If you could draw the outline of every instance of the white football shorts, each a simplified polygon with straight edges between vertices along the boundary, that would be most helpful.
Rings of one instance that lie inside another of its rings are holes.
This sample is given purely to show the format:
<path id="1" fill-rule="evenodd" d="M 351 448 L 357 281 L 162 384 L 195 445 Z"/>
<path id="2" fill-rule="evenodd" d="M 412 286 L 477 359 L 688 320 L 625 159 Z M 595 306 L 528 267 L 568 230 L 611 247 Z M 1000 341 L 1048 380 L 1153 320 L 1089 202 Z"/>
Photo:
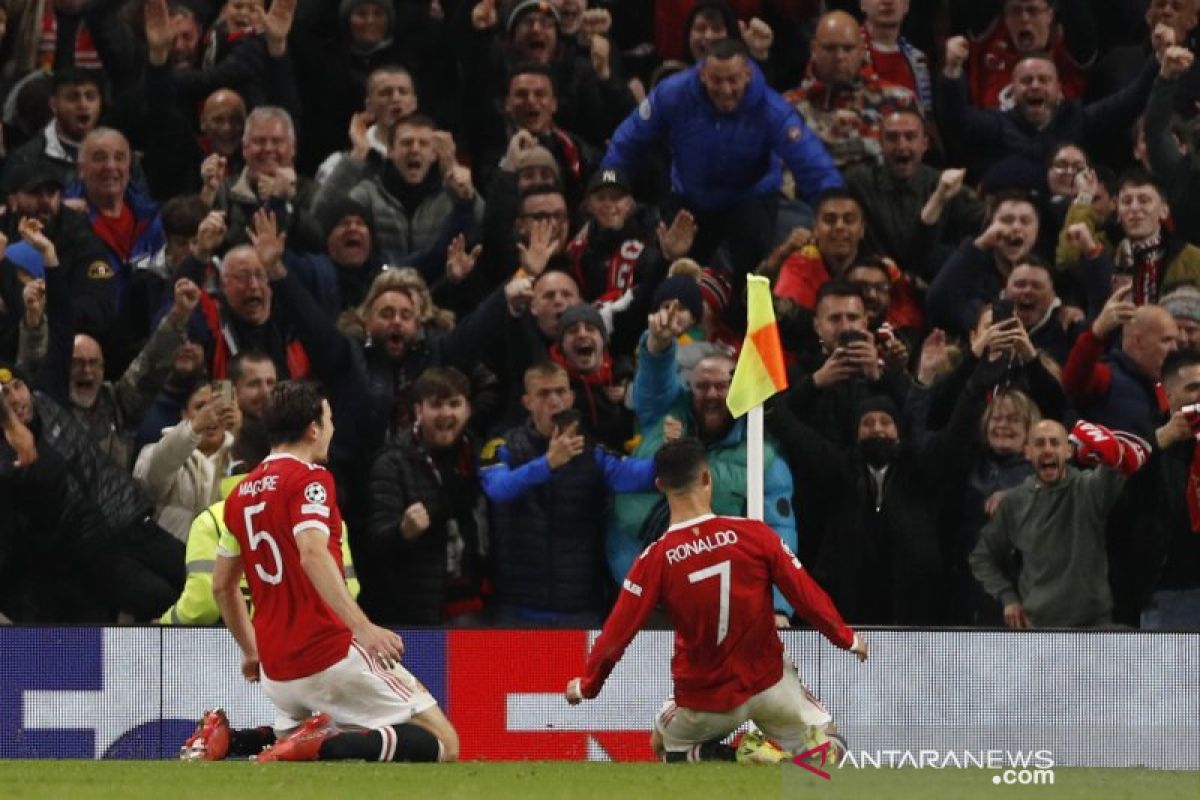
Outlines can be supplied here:
<path id="1" fill-rule="evenodd" d="M 298 726 L 316 712 L 326 712 L 337 727 L 358 727 L 370 729 L 408 722 L 413 716 L 435 706 L 438 702 L 415 676 L 398 664 L 386 670 L 369 657 L 357 643 L 352 642 L 347 657 L 322 671 L 306 677 L 288 681 L 274 681 L 261 674 L 262 689 L 275 705 L 277 714 L 274 726 L 277 734 L 282 734 Z"/>
<path id="2" fill-rule="evenodd" d="M 808 746 L 813 728 L 820 728 L 832 721 L 832 717 L 820 701 L 800 680 L 794 666 L 785 655 L 782 678 L 775 684 L 755 695 L 739 706 L 727 712 L 707 712 L 678 707 L 671 698 L 666 701 L 656 716 L 654 726 L 662 737 L 665 750 L 669 752 L 686 752 L 693 746 L 724 737 L 751 719 L 764 733 L 790 752 L 801 752 Z"/>

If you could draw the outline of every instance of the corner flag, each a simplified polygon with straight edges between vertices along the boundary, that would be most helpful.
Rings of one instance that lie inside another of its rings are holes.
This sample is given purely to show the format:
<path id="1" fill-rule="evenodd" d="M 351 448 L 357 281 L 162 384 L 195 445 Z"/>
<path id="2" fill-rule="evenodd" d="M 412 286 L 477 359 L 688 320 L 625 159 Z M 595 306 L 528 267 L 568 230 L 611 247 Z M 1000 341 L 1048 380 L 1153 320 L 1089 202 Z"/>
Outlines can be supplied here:
<path id="1" fill-rule="evenodd" d="M 747 279 L 748 324 L 746 337 L 738 359 L 727 398 L 727 405 L 734 417 L 741 417 L 753 408 L 765 402 L 770 396 L 787 388 L 787 379 L 781 344 L 773 310 L 769 281 L 766 277 L 750 275 Z"/>

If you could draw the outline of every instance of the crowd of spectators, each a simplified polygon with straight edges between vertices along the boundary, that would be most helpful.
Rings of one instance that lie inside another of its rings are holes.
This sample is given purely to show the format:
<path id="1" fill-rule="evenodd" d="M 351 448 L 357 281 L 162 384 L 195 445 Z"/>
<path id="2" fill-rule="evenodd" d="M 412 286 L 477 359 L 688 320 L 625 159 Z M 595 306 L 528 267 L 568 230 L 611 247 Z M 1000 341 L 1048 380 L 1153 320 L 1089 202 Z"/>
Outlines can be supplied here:
<path id="1" fill-rule="evenodd" d="M 747 273 L 770 278 L 790 384 L 766 406 L 765 517 L 855 625 L 1200 628 L 1200 163 L 1195 155 L 1200 89 L 1197 0 L 301 0 L 0 0 L 0 387 L 0 615 L 14 623 L 217 622 L 210 582 L 225 494 L 268 450 L 259 418 L 278 380 L 319 381 L 334 411 L 330 462 L 347 531 L 347 579 L 371 618 L 387 624 L 597 626 L 638 553 L 667 529 L 667 507 L 654 487 L 652 456 L 665 440 L 694 435 L 708 449 L 717 514 L 746 514 L 747 428 L 725 405 L 745 326 Z M 776 596 L 777 623 L 787 625 L 793 609 Z"/>

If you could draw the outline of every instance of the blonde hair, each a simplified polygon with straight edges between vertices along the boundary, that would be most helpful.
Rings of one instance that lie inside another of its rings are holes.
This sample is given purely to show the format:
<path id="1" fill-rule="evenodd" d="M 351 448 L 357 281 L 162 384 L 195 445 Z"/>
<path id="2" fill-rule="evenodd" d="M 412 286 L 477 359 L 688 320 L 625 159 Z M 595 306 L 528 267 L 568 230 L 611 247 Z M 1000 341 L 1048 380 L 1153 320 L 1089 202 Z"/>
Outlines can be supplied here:
<path id="1" fill-rule="evenodd" d="M 407 296 L 417 309 L 417 317 L 422 327 L 436 331 L 449 331 L 455 326 L 455 315 L 450 311 L 437 307 L 427 284 L 416 269 L 408 267 L 385 269 L 373 280 L 362 303 L 357 308 L 344 311 L 338 322 L 339 331 L 356 338 L 365 339 L 366 321 L 375 302 L 383 295 L 392 292 L 399 292 Z"/>
<path id="2" fill-rule="evenodd" d="M 668 277 L 673 277 L 677 275 L 685 275 L 694 279 L 699 280 L 703 273 L 702 269 L 698 263 L 692 259 L 688 258 L 681 258 L 674 261 L 669 268 Z"/>
<path id="3" fill-rule="evenodd" d="M 980 422 L 980 434 L 983 442 L 987 444 L 987 429 L 1000 404 L 1007 401 L 1011 403 L 1016 414 L 1022 418 L 1026 426 L 1026 437 L 1036 424 L 1042 420 L 1042 414 L 1036 402 L 1027 394 L 1020 390 L 1010 389 L 993 395 L 983 413 Z"/>

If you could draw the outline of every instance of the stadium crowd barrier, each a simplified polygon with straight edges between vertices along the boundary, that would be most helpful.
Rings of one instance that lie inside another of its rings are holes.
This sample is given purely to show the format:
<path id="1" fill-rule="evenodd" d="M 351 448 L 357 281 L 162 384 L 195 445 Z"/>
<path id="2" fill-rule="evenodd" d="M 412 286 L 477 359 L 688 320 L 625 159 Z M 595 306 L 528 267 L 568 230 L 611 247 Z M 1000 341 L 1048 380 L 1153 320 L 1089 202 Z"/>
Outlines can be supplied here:
<path id="1" fill-rule="evenodd" d="M 1035 632 L 869 629 L 872 657 L 864 666 L 811 631 L 785 631 L 786 648 L 809 687 L 825 702 L 855 753 L 922 750 L 1050 752 L 1056 765 L 1200 770 L 1200 634 L 1125 632 Z M 259 688 L 240 679 L 237 647 L 223 628 L 0 628 L 0 758 L 173 758 L 205 707 L 223 705 L 235 727 L 270 723 L 271 706 Z M 570 708 L 561 697 L 567 680 L 580 672 L 596 631 L 402 630 L 406 645 L 405 663 L 437 697 L 460 732 L 464 759 L 642 760 L 650 758 L 647 735 L 653 715 L 670 692 L 669 663 L 673 639 L 670 631 L 646 631 L 633 642 L 598 700 Z"/>

